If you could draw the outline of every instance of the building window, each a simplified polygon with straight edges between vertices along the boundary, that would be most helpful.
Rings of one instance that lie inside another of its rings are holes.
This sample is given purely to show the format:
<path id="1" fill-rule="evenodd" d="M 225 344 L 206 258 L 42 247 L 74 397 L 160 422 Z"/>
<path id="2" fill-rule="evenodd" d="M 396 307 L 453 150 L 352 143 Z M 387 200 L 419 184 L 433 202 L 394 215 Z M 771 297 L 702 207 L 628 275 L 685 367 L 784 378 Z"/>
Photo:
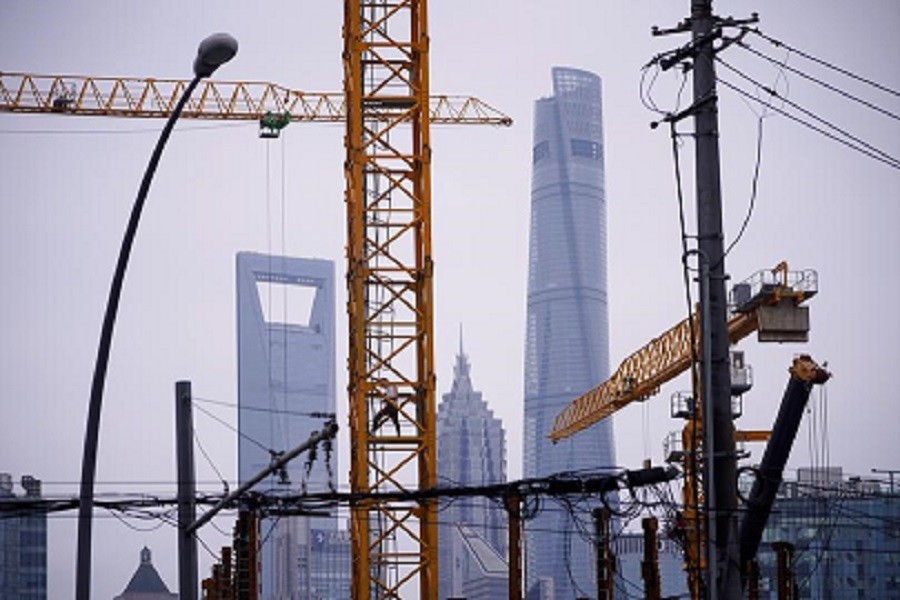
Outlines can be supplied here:
<path id="1" fill-rule="evenodd" d="M 599 160 L 600 156 L 600 147 L 599 143 L 588 140 L 574 138 L 570 140 L 572 156 L 588 158 L 595 160 Z"/>
<path id="2" fill-rule="evenodd" d="M 533 151 L 533 164 L 537 163 L 541 160 L 550 156 L 549 141 L 543 141 L 534 146 Z"/>

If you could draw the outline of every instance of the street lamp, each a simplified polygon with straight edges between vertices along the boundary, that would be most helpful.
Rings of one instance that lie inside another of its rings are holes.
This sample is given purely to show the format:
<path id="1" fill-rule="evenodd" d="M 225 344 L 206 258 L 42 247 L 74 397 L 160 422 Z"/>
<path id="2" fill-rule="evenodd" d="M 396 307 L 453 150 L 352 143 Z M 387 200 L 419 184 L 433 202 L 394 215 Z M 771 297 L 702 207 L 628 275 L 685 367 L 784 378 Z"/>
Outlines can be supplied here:
<path id="1" fill-rule="evenodd" d="M 201 42 L 193 67 L 194 77 L 186 88 L 163 128 L 144 175 L 125 231 L 109 293 L 92 381 L 85 435 L 80 489 L 77 540 L 76 588 L 76 600 L 90 600 L 92 515 L 100 415 L 113 331 L 127 265 L 140 217 L 150 185 L 163 150 L 175 123 L 192 93 L 202 78 L 208 77 L 222 64 L 228 61 L 236 54 L 238 47 L 237 41 L 230 34 L 218 33 L 208 37 Z"/>

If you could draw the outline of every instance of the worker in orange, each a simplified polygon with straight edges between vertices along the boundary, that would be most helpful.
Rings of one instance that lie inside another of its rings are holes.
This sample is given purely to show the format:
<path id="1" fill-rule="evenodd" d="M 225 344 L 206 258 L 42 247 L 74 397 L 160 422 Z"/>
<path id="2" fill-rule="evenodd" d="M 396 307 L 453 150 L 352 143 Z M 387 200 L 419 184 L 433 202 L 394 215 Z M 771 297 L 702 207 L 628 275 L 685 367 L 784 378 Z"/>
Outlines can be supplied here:
<path id="1" fill-rule="evenodd" d="M 391 383 L 385 378 L 380 378 L 376 381 L 378 390 L 382 398 L 381 407 L 374 416 L 372 424 L 372 432 L 378 430 L 383 424 L 389 420 L 393 423 L 398 437 L 400 434 L 398 392 L 397 386 Z"/>

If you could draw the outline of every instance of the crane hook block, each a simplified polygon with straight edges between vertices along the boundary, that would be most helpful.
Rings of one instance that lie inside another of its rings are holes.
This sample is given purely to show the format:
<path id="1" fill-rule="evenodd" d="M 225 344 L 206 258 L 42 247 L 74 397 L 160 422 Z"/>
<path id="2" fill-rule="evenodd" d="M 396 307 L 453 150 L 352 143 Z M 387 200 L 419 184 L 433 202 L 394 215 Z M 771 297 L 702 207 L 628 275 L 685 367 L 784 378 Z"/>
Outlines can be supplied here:
<path id="1" fill-rule="evenodd" d="M 265 139 L 272 139 L 280 137 L 280 131 L 286 127 L 291 122 L 291 116 L 289 110 L 282 113 L 275 113 L 268 111 L 260 118 L 259 125 L 259 137 Z"/>

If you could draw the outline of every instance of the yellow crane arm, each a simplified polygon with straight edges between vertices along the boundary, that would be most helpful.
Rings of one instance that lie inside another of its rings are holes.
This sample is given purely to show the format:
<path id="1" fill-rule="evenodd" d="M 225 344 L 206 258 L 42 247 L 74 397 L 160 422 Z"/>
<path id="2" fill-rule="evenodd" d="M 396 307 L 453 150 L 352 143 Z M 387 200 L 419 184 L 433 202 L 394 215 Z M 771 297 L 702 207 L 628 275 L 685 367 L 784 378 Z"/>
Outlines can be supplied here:
<path id="1" fill-rule="evenodd" d="M 695 313 L 691 318 L 693 325 L 685 319 L 626 358 L 608 381 L 575 399 L 558 414 L 549 437 L 555 443 L 590 426 L 634 401 L 644 399 L 656 393 L 660 386 L 689 368 L 691 361 L 691 337 L 694 336 L 696 351 L 700 353 L 699 330 L 699 316 Z M 818 275 L 814 270 L 789 271 L 787 263 L 783 261 L 773 268 L 760 271 L 735 287 L 732 293 L 736 313 L 728 322 L 729 343 L 734 344 L 755 331 L 760 331 L 760 341 L 805 341 L 809 329 L 807 309 L 798 305 L 818 292 Z"/>
<path id="2" fill-rule="evenodd" d="M 0 112 L 49 113 L 88 116 L 108 116 L 150 118 L 166 118 L 189 82 L 181 79 L 102 77 L 71 75 L 44 75 L 0 72 Z M 265 82 L 232 82 L 203 80 L 182 114 L 182 118 L 225 120 L 259 120 L 268 113 L 282 115 L 288 112 L 293 122 L 345 122 L 346 116 L 343 93 L 308 93 Z M 468 96 L 432 95 L 429 102 L 430 122 L 437 124 L 476 124 L 509 126 L 513 123 L 511 118 L 477 98 Z M 380 119 L 390 122 L 409 120 L 408 107 L 386 105 L 379 113 Z"/>
<path id="3" fill-rule="evenodd" d="M 555 443 L 590 426 L 634 401 L 643 400 L 655 394 L 661 386 L 689 368 L 691 361 L 691 337 L 693 332 L 697 352 L 699 352 L 699 316 L 695 313 L 692 318 L 693 328 L 688 319 L 682 321 L 626 358 L 609 380 L 572 401 L 555 419 L 550 438 Z M 742 339 L 757 329 L 758 323 L 756 311 L 734 315 L 728 323 L 729 339 L 732 344 Z"/>

